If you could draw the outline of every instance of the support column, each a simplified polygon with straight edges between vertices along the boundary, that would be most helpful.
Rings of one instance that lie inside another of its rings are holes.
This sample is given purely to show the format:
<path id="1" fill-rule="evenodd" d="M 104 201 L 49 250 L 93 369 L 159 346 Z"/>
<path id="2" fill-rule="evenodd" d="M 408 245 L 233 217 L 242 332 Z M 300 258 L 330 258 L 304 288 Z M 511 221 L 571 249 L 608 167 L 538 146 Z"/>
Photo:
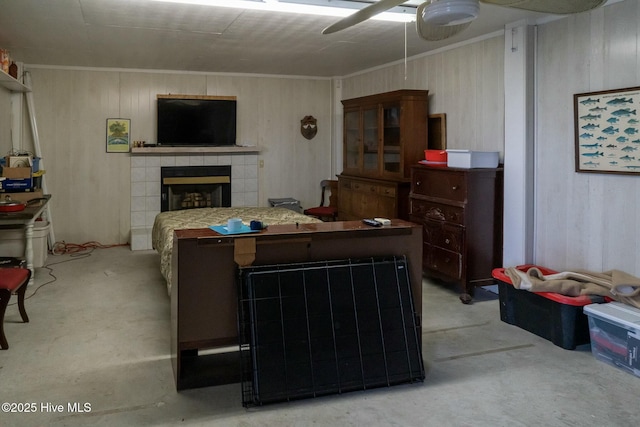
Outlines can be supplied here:
<path id="1" fill-rule="evenodd" d="M 534 262 L 534 166 L 535 78 L 535 27 L 522 21 L 505 27 L 504 79 L 505 99 L 504 133 L 505 137 L 504 158 L 504 213 L 503 266 L 512 266 Z"/>

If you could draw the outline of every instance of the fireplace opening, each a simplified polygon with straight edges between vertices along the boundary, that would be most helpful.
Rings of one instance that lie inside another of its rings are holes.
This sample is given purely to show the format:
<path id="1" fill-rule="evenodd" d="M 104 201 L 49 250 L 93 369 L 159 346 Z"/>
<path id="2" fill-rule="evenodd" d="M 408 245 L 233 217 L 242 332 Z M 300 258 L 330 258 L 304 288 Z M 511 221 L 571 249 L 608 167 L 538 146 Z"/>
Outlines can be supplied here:
<path id="1" fill-rule="evenodd" d="M 161 212 L 176 210 L 210 207 L 231 207 L 231 166 L 197 166 L 161 167 Z"/>

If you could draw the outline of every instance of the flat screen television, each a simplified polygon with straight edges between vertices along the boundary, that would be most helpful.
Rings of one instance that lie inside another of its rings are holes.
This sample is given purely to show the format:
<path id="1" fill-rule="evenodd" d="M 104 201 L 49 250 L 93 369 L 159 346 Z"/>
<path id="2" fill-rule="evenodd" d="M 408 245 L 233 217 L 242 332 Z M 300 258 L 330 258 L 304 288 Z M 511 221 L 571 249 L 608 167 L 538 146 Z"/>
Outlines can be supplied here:
<path id="1" fill-rule="evenodd" d="M 211 146 L 232 146 L 236 144 L 236 112 L 237 102 L 235 97 L 214 97 L 198 96 L 190 97 L 186 96 L 158 95 L 157 102 L 157 146 L 190 146 L 194 147 Z"/>

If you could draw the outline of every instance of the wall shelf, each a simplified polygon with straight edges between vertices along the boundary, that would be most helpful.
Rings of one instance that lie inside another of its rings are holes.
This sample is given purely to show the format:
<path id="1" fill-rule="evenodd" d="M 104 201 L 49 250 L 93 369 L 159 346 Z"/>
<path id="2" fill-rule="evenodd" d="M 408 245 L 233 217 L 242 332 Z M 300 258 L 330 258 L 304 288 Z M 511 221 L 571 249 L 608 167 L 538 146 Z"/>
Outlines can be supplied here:
<path id="1" fill-rule="evenodd" d="M 4 87 L 9 90 L 15 92 L 30 92 L 31 90 L 29 87 L 21 83 L 16 79 L 9 75 L 3 71 L 0 71 L 0 86 Z"/>
<path id="2" fill-rule="evenodd" d="M 153 155 L 162 154 L 238 154 L 259 153 L 260 151 L 259 147 L 255 146 L 229 146 L 225 147 L 131 147 L 131 153 L 135 155 L 142 155 L 149 154 Z"/>

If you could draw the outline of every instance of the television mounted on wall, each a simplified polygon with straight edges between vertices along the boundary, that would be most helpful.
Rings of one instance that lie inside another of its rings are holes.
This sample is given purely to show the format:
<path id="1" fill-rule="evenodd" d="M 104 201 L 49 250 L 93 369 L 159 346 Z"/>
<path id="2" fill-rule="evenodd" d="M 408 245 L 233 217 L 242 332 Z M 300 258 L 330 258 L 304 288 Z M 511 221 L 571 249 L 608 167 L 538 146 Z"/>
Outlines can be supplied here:
<path id="1" fill-rule="evenodd" d="M 157 146 L 211 147 L 220 146 L 236 146 L 236 120 L 237 102 L 236 97 L 204 96 L 191 95 L 157 95 Z"/>

